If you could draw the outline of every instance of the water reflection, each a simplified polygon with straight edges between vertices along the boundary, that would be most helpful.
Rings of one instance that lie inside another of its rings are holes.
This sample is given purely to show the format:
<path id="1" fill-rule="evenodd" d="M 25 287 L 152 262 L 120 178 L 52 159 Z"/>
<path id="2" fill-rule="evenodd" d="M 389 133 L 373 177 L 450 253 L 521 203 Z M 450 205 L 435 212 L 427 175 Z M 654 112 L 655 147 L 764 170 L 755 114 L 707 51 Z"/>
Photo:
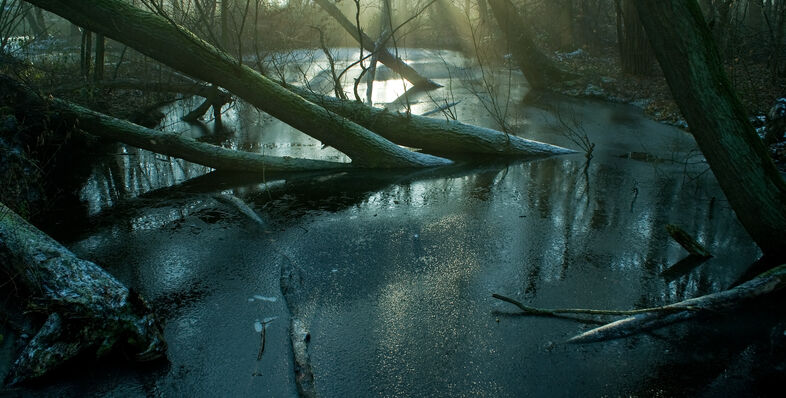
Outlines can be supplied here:
<path id="1" fill-rule="evenodd" d="M 174 315 L 182 336 L 174 334 L 170 345 L 188 356 L 172 356 L 173 365 L 203 374 L 193 363 L 214 366 L 213 359 L 224 358 L 228 340 L 258 346 L 258 334 L 245 339 L 249 319 L 262 319 L 270 314 L 243 314 L 237 303 L 244 303 L 252 292 L 273 292 L 279 278 L 272 253 L 283 252 L 304 269 L 305 304 L 301 313 L 312 327 L 312 357 L 322 396 L 427 395 L 523 396 L 528 395 L 631 395 L 652 384 L 650 376 L 670 363 L 691 363 L 691 340 L 674 343 L 680 328 L 597 346 L 564 346 L 559 343 L 582 330 L 579 324 L 552 319 L 496 316 L 491 310 L 510 310 L 488 296 L 495 291 L 543 307 L 627 308 L 668 303 L 727 288 L 759 252 L 740 226 L 703 162 L 684 162 L 695 154 L 692 139 L 682 132 L 647 121 L 633 108 L 554 98 L 582 119 L 597 150 L 587 169 L 582 154 L 524 162 L 471 164 L 428 170 L 322 173 L 240 177 L 216 173 L 180 183 L 210 170 L 129 148 L 99 165 L 83 191 L 94 212 L 114 206 L 98 216 L 111 220 L 92 230 L 81 244 L 116 266 L 115 271 L 155 298 L 202 283 L 217 289 L 209 300 L 196 300 L 194 312 L 222 325 L 220 333 L 191 315 Z M 223 145 L 274 154 L 320 158 L 340 155 L 244 104 L 238 103 L 224 109 L 223 121 L 234 133 Z M 660 274 L 687 254 L 667 236 L 664 226 L 673 222 L 696 236 L 716 257 L 678 276 L 667 278 Z M 525 132 L 535 139 L 570 146 L 553 115 L 543 107 L 521 106 L 515 111 L 527 120 Z M 246 202 L 270 227 L 269 232 L 256 229 L 236 210 L 210 197 L 217 192 L 229 192 Z M 493 125 L 474 97 L 462 92 L 461 120 Z M 170 118 L 167 127 L 198 138 L 205 134 Z M 133 266 L 109 257 L 114 250 L 129 255 Z M 315 80 L 319 70 L 291 70 Z M 195 333 L 201 340 L 200 350 L 175 347 L 191 347 Z M 237 326 L 225 325 L 223 319 L 240 319 Z M 737 354 L 717 351 L 712 358 Z M 685 380 L 672 383 L 703 383 Z"/>

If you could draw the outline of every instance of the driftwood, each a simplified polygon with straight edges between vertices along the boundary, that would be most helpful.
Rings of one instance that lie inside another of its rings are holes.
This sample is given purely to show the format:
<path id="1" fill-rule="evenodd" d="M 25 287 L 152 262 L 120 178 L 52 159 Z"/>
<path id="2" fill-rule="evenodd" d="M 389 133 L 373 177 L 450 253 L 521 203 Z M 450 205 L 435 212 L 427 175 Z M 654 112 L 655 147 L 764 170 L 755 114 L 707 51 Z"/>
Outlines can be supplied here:
<path id="1" fill-rule="evenodd" d="M 6 381 L 12 385 L 45 375 L 76 356 L 93 351 L 99 357 L 119 347 L 138 360 L 144 361 L 160 358 L 164 355 L 166 347 L 159 324 L 144 301 L 96 264 L 79 258 L 57 242 L 30 224 L 0 202 L 0 266 L 31 298 L 29 310 L 47 316 L 46 321 L 14 363 Z"/>
<path id="2" fill-rule="evenodd" d="M 613 315 L 626 315 L 627 317 L 588 331 L 569 339 L 569 343 L 585 343 L 602 341 L 630 336 L 708 314 L 727 312 L 737 308 L 755 299 L 763 297 L 786 287 L 786 263 L 763 273 L 745 283 L 724 291 L 694 298 L 665 306 L 625 311 L 616 311 L 581 309 L 541 309 L 525 306 L 517 301 L 500 295 L 492 295 L 496 298 L 514 304 L 528 315 L 556 316 L 560 314 Z"/>

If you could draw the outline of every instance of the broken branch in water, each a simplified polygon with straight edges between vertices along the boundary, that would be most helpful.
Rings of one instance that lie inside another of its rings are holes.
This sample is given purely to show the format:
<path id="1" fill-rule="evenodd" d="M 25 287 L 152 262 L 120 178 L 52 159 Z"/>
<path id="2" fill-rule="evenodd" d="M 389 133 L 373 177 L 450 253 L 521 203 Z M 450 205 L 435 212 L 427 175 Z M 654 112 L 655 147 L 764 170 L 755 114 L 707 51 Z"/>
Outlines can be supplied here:
<path id="1" fill-rule="evenodd" d="M 671 237 L 686 250 L 692 255 L 704 258 L 708 258 L 713 256 L 708 251 L 689 234 L 681 228 L 673 224 L 666 225 L 666 229 Z"/>
<path id="2" fill-rule="evenodd" d="M 665 306 L 626 311 L 616 311 L 581 309 L 540 309 L 526 306 L 513 299 L 495 294 L 494 298 L 514 304 L 527 314 L 536 315 L 557 316 L 565 313 L 599 315 L 628 315 L 627 317 L 593 329 L 569 339 L 570 343 L 584 343 L 601 341 L 630 336 L 693 318 L 704 313 L 730 311 L 752 300 L 760 298 L 786 287 L 786 263 L 759 275 L 745 283 L 730 289 L 715 293 L 686 300 Z"/>
<path id="3" fill-rule="evenodd" d="M 622 316 L 626 316 L 652 312 L 656 312 L 663 311 L 670 312 L 695 309 L 691 308 L 670 309 L 665 307 L 656 307 L 632 310 L 608 310 L 586 309 L 564 309 L 560 308 L 554 309 L 544 309 L 526 306 L 517 300 L 497 294 L 492 294 L 493 298 L 513 304 L 523 311 L 527 315 L 554 316 L 558 316 L 561 314 L 576 314 L 599 315 Z"/>

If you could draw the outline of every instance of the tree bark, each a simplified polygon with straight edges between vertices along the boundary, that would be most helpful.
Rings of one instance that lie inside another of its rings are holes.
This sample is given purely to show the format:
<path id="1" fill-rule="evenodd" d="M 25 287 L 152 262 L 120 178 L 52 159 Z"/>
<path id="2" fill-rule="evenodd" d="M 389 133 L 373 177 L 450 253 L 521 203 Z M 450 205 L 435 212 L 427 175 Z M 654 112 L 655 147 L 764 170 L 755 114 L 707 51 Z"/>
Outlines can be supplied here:
<path id="1" fill-rule="evenodd" d="M 67 1 L 63 0 L 30 0 L 31 3 L 63 17 L 79 25 L 103 34 L 169 66 L 192 76 L 221 86 L 282 121 L 328 145 L 335 147 L 350 157 L 355 165 L 370 167 L 422 167 L 450 164 L 448 160 L 413 152 L 400 147 L 353 123 L 288 91 L 230 56 L 198 38 L 181 26 L 172 24 L 164 18 L 142 10 L 118 0 Z"/>
<path id="2" fill-rule="evenodd" d="M 617 0 L 617 11 L 619 15 L 617 21 L 623 26 L 618 26 L 618 36 L 620 51 L 621 64 L 623 72 L 641 76 L 648 75 L 652 71 L 653 58 L 652 51 L 643 26 L 641 22 L 633 0 Z"/>
<path id="3" fill-rule="evenodd" d="M 86 78 L 89 77 L 91 67 L 92 59 L 92 32 L 84 28 L 82 31 L 81 45 L 80 58 L 80 69 L 82 76 Z"/>
<path id="4" fill-rule="evenodd" d="M 786 185 L 748 119 L 745 109 L 736 96 L 723 69 L 720 56 L 696 0 L 637 0 L 637 7 L 653 48 L 676 101 L 687 120 L 691 131 L 742 225 L 765 254 L 786 259 Z"/>
<path id="5" fill-rule="evenodd" d="M 465 124 L 457 121 L 445 120 L 409 114 L 402 114 L 368 106 L 356 101 L 342 100 L 332 97 L 324 96 L 299 87 L 287 86 L 290 90 L 314 103 L 318 104 L 363 126 L 400 145 L 420 149 L 427 153 L 442 154 L 473 154 L 515 157 L 544 156 L 573 153 L 574 151 L 561 147 L 508 135 L 496 130 Z"/>
<path id="6" fill-rule="evenodd" d="M 100 81 L 104 79 L 105 49 L 105 36 L 100 33 L 96 35 L 95 52 L 95 60 L 94 81 L 96 82 Z"/>
<path id="7" fill-rule="evenodd" d="M 0 268 L 31 296 L 31 308 L 48 316 L 47 320 L 13 364 L 6 381 L 15 384 L 42 376 L 80 354 L 96 350 L 98 357 L 117 347 L 123 346 L 139 360 L 150 360 L 163 356 L 166 349 L 160 327 L 145 303 L 122 284 L 94 263 L 79 258 L 57 242 L 24 220 L 0 202 Z"/>
<path id="8" fill-rule="evenodd" d="M 382 63 L 395 72 L 414 85 L 425 89 L 442 87 L 440 85 L 422 76 L 410 66 L 398 57 L 394 56 L 384 46 L 376 52 L 378 61 Z M 376 48 L 374 40 L 360 30 L 348 19 L 344 15 L 334 4 L 327 0 L 314 0 L 317 4 L 337 21 L 352 37 L 356 39 L 365 50 L 373 53 Z"/>
<path id="9" fill-rule="evenodd" d="M 527 27 L 517 10 L 510 0 L 489 0 L 488 2 L 502 31 L 510 44 L 512 53 L 516 61 L 527 80 L 534 89 L 548 88 L 550 84 L 572 79 L 577 76 L 562 70 L 550 59 L 538 49 L 533 39 L 533 33 Z"/>
<path id="10" fill-rule="evenodd" d="M 49 115 L 48 117 L 67 122 L 91 134 L 154 152 L 179 158 L 219 170 L 260 173 L 278 171 L 296 171 L 336 169 L 349 168 L 349 164 L 324 161 L 267 156 L 254 153 L 233 150 L 197 141 L 177 135 L 146 128 L 87 109 L 72 103 L 54 98 L 46 99 L 21 86 L 10 78 L 0 75 L 0 87 L 5 96 L 12 96 L 5 101 L 13 106 L 22 107 L 28 112 L 34 109 L 36 113 Z"/>

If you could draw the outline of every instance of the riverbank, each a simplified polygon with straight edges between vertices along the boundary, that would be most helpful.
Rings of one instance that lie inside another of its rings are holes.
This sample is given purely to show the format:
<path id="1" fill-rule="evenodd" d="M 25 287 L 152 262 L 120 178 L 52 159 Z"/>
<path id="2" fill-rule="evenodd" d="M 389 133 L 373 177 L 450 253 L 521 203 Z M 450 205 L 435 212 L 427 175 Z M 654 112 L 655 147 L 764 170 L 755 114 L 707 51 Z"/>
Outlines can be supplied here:
<path id="1" fill-rule="evenodd" d="M 653 72 L 646 76 L 639 76 L 623 73 L 615 50 L 610 48 L 599 57 L 581 49 L 567 53 L 555 53 L 555 59 L 562 68 L 580 74 L 580 79 L 566 82 L 553 90 L 562 94 L 575 97 L 600 99 L 607 101 L 634 105 L 642 109 L 646 115 L 654 120 L 688 130 L 688 125 L 671 95 L 670 89 L 657 64 L 653 68 Z M 763 137 L 766 115 L 775 102 L 786 94 L 786 78 L 780 78 L 774 81 L 765 64 L 748 64 L 743 60 L 737 59 L 734 64 L 726 65 L 726 69 L 737 94 L 751 117 L 751 123 Z M 782 144 L 769 147 L 779 169 L 786 172 L 786 145 Z"/>

